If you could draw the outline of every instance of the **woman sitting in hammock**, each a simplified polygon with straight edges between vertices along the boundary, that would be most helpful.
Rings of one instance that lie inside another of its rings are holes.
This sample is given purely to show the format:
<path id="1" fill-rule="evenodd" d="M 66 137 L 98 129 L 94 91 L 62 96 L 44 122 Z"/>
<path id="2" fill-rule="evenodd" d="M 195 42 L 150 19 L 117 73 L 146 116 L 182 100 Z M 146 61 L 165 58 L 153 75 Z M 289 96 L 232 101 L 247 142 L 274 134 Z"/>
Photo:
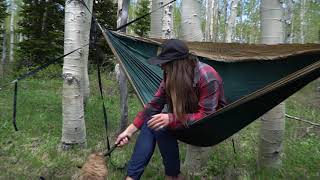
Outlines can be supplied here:
<path id="1" fill-rule="evenodd" d="M 179 40 L 173 39 L 167 41 L 163 44 L 161 53 L 156 57 L 149 59 L 150 64 L 160 65 L 164 72 L 164 77 L 153 99 L 146 105 L 142 111 L 138 113 L 133 122 L 126 130 L 119 135 L 116 141 L 121 146 L 127 144 L 131 136 L 140 129 L 141 130 L 135 145 L 134 151 L 128 165 L 127 174 L 127 180 L 136 179 L 140 178 L 154 151 L 155 145 L 157 143 L 162 157 L 165 170 L 166 179 L 180 179 L 180 164 L 178 144 L 176 138 L 170 135 L 169 131 L 181 127 L 188 127 L 188 124 L 200 120 L 206 116 L 213 113 L 226 104 L 221 78 L 217 72 L 210 66 L 199 61 L 189 54 L 189 50 L 185 43 Z M 162 111 L 167 104 L 168 114 Z"/>

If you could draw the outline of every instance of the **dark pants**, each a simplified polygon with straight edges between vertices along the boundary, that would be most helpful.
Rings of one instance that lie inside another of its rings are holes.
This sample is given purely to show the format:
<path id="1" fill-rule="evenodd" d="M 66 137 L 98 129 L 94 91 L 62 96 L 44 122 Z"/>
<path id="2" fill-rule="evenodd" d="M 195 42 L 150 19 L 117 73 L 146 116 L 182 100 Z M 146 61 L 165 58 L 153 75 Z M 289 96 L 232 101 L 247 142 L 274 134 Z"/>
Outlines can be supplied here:
<path id="1" fill-rule="evenodd" d="M 155 131 L 149 128 L 146 123 L 146 120 L 142 127 L 139 135 L 135 145 L 134 151 L 130 160 L 128 164 L 127 176 L 128 176 L 136 180 L 140 178 L 143 173 L 144 169 L 147 165 L 152 156 L 155 146 L 157 142 L 162 157 L 165 170 L 165 174 L 168 176 L 177 176 L 180 172 L 180 166 L 179 151 L 178 144 L 176 138 L 170 135 L 165 128 L 161 129 L 162 130 Z"/>

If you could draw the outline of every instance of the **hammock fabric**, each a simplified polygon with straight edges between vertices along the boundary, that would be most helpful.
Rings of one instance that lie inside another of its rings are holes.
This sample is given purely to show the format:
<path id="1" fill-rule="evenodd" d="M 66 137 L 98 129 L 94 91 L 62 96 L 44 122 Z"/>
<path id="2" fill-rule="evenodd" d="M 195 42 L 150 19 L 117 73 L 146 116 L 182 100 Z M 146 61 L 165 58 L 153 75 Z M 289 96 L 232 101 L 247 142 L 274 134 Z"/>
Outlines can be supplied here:
<path id="1" fill-rule="evenodd" d="M 257 45 L 229 43 L 187 42 L 192 54 L 198 56 L 199 60 L 213 66 L 223 78 L 225 93 L 229 105 L 193 124 L 188 128 L 178 129 L 172 132 L 178 139 L 189 144 L 200 146 L 210 146 L 218 143 L 226 139 L 249 124 L 274 107 L 307 84 L 320 76 L 320 44 L 305 44 Z M 128 36 L 110 31 L 105 31 L 104 35 L 107 41 L 120 63 L 133 86 L 139 98 L 143 104 L 148 103 L 152 98 L 162 78 L 162 71 L 159 67 L 148 64 L 147 59 L 156 55 L 159 50 L 161 43 L 165 40 L 157 39 L 146 39 Z"/>

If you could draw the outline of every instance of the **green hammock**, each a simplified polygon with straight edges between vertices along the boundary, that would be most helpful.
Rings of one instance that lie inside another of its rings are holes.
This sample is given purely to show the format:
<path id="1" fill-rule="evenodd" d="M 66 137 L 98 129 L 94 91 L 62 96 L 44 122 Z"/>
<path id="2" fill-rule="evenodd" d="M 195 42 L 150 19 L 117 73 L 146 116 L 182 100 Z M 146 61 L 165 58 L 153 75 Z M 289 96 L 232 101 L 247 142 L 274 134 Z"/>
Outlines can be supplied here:
<path id="1" fill-rule="evenodd" d="M 226 139 L 252 122 L 313 80 L 320 76 L 320 44 L 266 45 L 257 45 L 229 43 L 219 43 L 187 42 L 192 54 L 198 56 L 199 60 L 213 66 L 223 78 L 225 93 L 229 105 L 193 124 L 188 128 L 178 129 L 172 132 L 178 139 L 189 144 L 200 146 L 210 146 L 218 143 Z M 110 31 L 105 31 L 104 35 L 107 41 L 120 63 L 133 86 L 140 100 L 144 104 L 151 100 L 162 78 L 162 71 L 159 67 L 148 64 L 147 59 L 156 55 L 163 40 L 159 39 L 144 39 L 121 34 Z"/>

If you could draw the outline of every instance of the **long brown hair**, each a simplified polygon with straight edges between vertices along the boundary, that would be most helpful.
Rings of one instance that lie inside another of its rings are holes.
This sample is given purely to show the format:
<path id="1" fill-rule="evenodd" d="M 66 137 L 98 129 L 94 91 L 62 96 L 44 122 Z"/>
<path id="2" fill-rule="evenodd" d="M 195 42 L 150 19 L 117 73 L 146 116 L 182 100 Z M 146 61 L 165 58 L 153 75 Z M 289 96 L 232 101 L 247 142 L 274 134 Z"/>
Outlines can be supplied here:
<path id="1" fill-rule="evenodd" d="M 193 86 L 194 75 L 194 71 L 197 61 L 198 60 L 189 57 L 188 59 L 178 60 L 172 61 L 164 65 L 163 66 L 165 77 L 166 92 L 168 99 L 168 106 L 170 111 L 173 112 L 176 117 L 183 122 L 185 121 L 185 114 L 194 112 L 197 108 L 198 104 L 198 96 L 196 91 Z"/>

